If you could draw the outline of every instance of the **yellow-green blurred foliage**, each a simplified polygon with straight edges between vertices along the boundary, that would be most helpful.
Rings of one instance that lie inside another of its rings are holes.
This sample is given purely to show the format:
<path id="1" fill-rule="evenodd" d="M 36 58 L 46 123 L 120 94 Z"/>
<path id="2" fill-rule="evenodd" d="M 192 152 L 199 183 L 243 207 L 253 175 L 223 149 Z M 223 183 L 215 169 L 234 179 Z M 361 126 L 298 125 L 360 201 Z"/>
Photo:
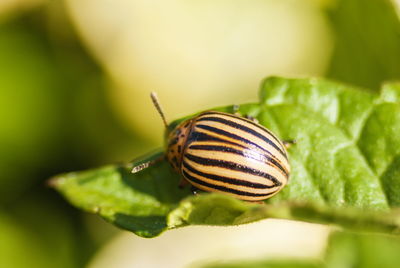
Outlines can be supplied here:
<path id="1" fill-rule="evenodd" d="M 0 0 L 0 267 L 81 267 L 88 261 L 99 245 L 116 230 L 82 214 L 69 206 L 44 183 L 48 178 L 57 173 L 88 168 L 103 164 L 127 160 L 162 144 L 162 124 L 148 98 L 150 90 L 157 91 L 169 119 L 216 106 L 257 100 L 257 88 L 261 79 L 269 75 L 306 76 L 327 76 L 362 86 L 375 87 L 385 79 L 400 78 L 400 49 L 398 15 L 389 1 L 372 0 L 362 10 L 363 1 L 262 0 L 218 1 L 148 0 L 117 1 L 103 0 Z"/>
<path id="2" fill-rule="evenodd" d="M 126 120 L 126 124 L 139 133 L 154 141 L 161 142 L 162 126 L 148 101 L 149 90 L 157 90 L 169 117 L 173 118 L 215 106 L 252 101 L 256 100 L 257 89 L 261 79 L 270 74 L 289 75 L 322 75 L 327 67 L 332 45 L 329 28 L 326 19 L 318 5 L 311 1 L 276 0 L 236 1 L 221 0 L 191 1 L 172 0 L 168 1 L 159 0 L 155 1 L 138 0 L 134 1 L 116 1 L 113 5 L 114 12 L 109 12 L 109 0 L 87 1 L 67 0 L 67 5 L 78 31 L 95 56 L 116 84 L 109 92 L 115 110 Z"/>

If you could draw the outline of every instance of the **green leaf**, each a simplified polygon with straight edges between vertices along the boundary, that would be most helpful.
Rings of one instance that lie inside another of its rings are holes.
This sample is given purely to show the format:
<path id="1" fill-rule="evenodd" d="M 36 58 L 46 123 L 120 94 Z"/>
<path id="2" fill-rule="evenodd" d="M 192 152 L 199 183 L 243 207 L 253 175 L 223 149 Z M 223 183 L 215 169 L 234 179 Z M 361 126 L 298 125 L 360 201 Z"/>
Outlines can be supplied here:
<path id="1" fill-rule="evenodd" d="M 240 112 L 256 117 L 261 124 L 272 130 L 282 139 L 296 139 L 298 143 L 289 148 L 289 158 L 292 169 L 290 184 L 263 205 L 244 202 L 218 194 L 201 194 L 193 197 L 188 189 L 178 189 L 180 177 L 174 173 L 167 163 L 162 161 L 147 169 L 135 174 L 129 172 L 140 160 L 124 166 L 109 166 L 98 169 L 61 175 L 52 180 L 52 184 L 75 206 L 96 213 L 120 227 L 132 231 L 141 236 L 152 237 L 165 230 L 192 224 L 226 225 L 246 223 L 265 218 L 271 217 L 304 220 L 313 222 L 332 223 L 351 228 L 371 229 L 388 232 L 398 230 L 400 223 L 399 211 L 395 209 L 400 205 L 400 134 L 400 105 L 397 101 L 398 84 L 387 84 L 379 95 L 322 79 L 297 79 L 269 78 L 264 81 L 260 92 L 261 102 L 241 106 Z M 218 109 L 229 113 L 232 107 Z M 160 152 L 149 157 L 158 158 Z"/>
<path id="2" fill-rule="evenodd" d="M 331 235 L 326 252 L 323 257 L 323 262 L 317 259 L 313 260 L 275 260 L 253 261 L 229 263 L 218 263 L 202 266 L 209 268 L 240 268 L 244 267 L 249 268 L 277 268 L 294 267 L 315 268 L 319 267 L 332 268 L 359 267 L 367 268 L 382 267 L 394 268 L 398 267 L 400 259 L 399 253 L 400 251 L 400 238 L 391 236 L 372 234 L 358 234 L 343 232 L 336 232 Z"/>
<path id="3" fill-rule="evenodd" d="M 384 80 L 400 79 L 400 25 L 399 12 L 396 12 L 396 0 L 337 0 L 329 13 L 332 26 L 335 37 L 335 47 L 328 73 L 329 77 L 357 85 L 372 88 L 377 90 Z"/>
<path id="4" fill-rule="evenodd" d="M 0 254 L 2 266 L 7 267 L 45 267 L 46 262 L 45 255 L 41 251 L 33 237 L 30 233 L 19 225 L 19 223 L 2 211 L 0 211 L 0 229 L 2 236 L 0 244 Z M 24 257 L 20 258 L 23 251 Z"/>
<path id="5" fill-rule="evenodd" d="M 232 263 L 214 264 L 203 266 L 206 268 L 295 268 L 318 268 L 323 266 L 319 263 L 315 261 L 292 260 L 276 260 L 270 261 L 272 260 L 266 261 L 260 261 Z"/>
<path id="6" fill-rule="evenodd" d="M 392 268 L 398 267 L 400 259 L 399 253 L 400 249 L 400 238 L 387 235 L 368 234 L 342 233 L 338 232 L 331 236 L 325 257 L 327 263 L 326 267 L 330 268 L 339 267 L 363 267 L 368 268 L 379 267 Z"/>
<path id="7" fill-rule="evenodd" d="M 381 92 L 381 98 L 386 102 L 400 103 L 400 84 L 399 82 L 395 83 L 394 82 L 392 83 L 387 83 L 383 85 Z"/>
<path id="8" fill-rule="evenodd" d="M 39 170 L 52 165 L 58 142 L 61 142 L 59 129 L 63 126 L 62 119 L 63 109 L 60 107 L 64 96 L 59 84 L 66 84 L 65 80 L 61 79 L 56 62 L 51 56 L 50 50 L 44 36 L 40 34 L 31 21 L 25 25 L 22 19 L 0 24 L 0 149 L 0 198 L 0 202 L 10 201 L 30 187 L 37 176 L 31 176 Z"/>
<path id="9" fill-rule="evenodd" d="M 72 227 L 71 222 L 62 214 L 66 211 L 55 211 L 51 207 L 55 204 L 50 204 L 43 203 L 39 209 L 34 202 L 28 204 L 24 204 L 23 211 L 20 216 L 2 209 L 0 209 L 0 231 L 1 235 L 0 246 L 0 253 L 1 267 L 18 267 L 45 268 L 57 267 L 62 268 L 68 268 L 79 267 L 77 258 L 78 254 L 82 254 L 82 244 L 86 244 L 81 237 L 78 238 Z M 54 214 L 47 214 L 50 210 Z"/>
<path id="10" fill-rule="evenodd" d="M 71 173 L 58 177 L 53 182 L 56 188 L 60 191 L 76 206 L 91 212 L 97 213 L 107 220 L 112 222 L 120 227 L 134 232 L 141 236 L 147 237 L 151 237 L 156 235 L 167 228 L 166 218 L 168 214 L 177 204 L 180 200 L 189 194 L 189 190 L 183 190 L 178 188 L 179 177 L 175 175 L 166 162 L 161 162 L 154 166 L 136 174 L 131 173 L 132 165 L 122 166 L 108 166 L 98 169 L 75 173 Z"/>

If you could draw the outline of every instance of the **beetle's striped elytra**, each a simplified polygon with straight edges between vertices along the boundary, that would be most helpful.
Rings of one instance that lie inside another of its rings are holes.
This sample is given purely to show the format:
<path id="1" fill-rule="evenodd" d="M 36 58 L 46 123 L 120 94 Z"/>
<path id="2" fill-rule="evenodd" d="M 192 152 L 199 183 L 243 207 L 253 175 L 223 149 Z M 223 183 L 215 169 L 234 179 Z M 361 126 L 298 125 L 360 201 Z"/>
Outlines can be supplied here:
<path id="1" fill-rule="evenodd" d="M 167 135 L 165 156 L 174 169 L 182 175 L 183 179 L 198 189 L 210 192 L 218 192 L 227 194 L 246 201 L 260 201 L 271 197 L 280 191 L 288 182 L 290 173 L 290 167 L 285 146 L 272 132 L 263 126 L 251 120 L 234 114 L 212 111 L 208 111 L 200 114 L 179 124 Z M 152 93 L 152 99 L 166 126 L 166 121 L 156 97 Z"/>

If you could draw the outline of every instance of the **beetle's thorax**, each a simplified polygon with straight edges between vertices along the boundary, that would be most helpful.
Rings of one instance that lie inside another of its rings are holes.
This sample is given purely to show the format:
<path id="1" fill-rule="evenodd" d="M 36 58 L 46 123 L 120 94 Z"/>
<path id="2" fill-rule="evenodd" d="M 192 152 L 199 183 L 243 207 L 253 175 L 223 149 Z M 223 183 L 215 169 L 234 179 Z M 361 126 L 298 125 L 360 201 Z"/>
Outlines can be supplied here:
<path id="1" fill-rule="evenodd" d="M 184 121 L 177 126 L 174 130 L 169 133 L 167 140 L 167 148 L 166 155 L 169 162 L 176 171 L 180 173 L 181 164 L 186 142 L 191 129 L 193 120 L 189 119 L 189 120 Z"/>

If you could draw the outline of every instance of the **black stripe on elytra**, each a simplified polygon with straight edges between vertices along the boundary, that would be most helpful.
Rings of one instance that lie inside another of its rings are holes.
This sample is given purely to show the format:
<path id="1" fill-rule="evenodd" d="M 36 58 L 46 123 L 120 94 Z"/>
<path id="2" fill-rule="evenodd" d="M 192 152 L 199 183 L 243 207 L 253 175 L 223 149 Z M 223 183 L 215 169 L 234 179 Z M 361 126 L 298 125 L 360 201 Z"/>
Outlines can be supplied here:
<path id="1" fill-rule="evenodd" d="M 267 185 L 259 183 L 255 183 L 239 179 L 234 179 L 223 176 L 201 172 L 194 168 L 185 161 L 183 161 L 183 166 L 192 173 L 193 173 L 199 176 L 205 177 L 205 178 L 217 181 L 228 183 L 230 184 L 244 186 L 252 188 L 261 189 L 269 189 L 277 187 L 274 185 Z"/>
<path id="2" fill-rule="evenodd" d="M 232 145 L 234 145 L 243 149 L 247 149 L 251 150 L 251 147 L 244 146 L 238 143 L 225 139 L 213 136 L 203 132 L 197 131 L 193 131 L 189 136 L 186 144 L 190 144 L 197 141 L 202 142 L 207 142 L 212 141 L 224 143 Z M 252 145 L 257 146 L 262 151 L 267 153 L 269 155 L 264 155 L 266 159 L 276 166 L 281 170 L 282 170 L 286 177 L 290 176 L 289 175 L 288 171 L 284 168 L 283 167 L 270 152 L 259 146 L 254 143 L 251 143 Z M 216 134 L 220 134 L 222 133 L 218 133 Z"/>
<path id="3" fill-rule="evenodd" d="M 239 171 L 245 173 L 262 177 L 268 179 L 274 183 L 274 186 L 281 186 L 282 184 L 280 181 L 273 176 L 269 174 L 256 169 L 233 162 L 223 160 L 206 158 L 201 157 L 186 153 L 184 157 L 185 157 L 194 162 L 201 165 L 208 166 L 214 166 L 223 168 L 231 170 Z"/>
<path id="4" fill-rule="evenodd" d="M 211 184 L 198 179 L 193 176 L 189 175 L 184 169 L 183 172 L 184 177 L 191 181 L 200 185 L 226 192 L 243 196 L 247 196 L 258 197 L 267 196 L 270 194 L 263 194 L 247 192 L 234 189 L 218 185 Z"/>
<path id="5" fill-rule="evenodd" d="M 202 129 L 207 130 L 214 133 L 225 136 L 232 139 L 237 140 L 239 140 L 255 147 L 256 147 L 265 152 L 272 157 L 275 158 L 275 156 L 270 152 L 264 148 L 257 144 L 245 138 L 239 136 L 230 132 L 228 132 L 219 128 L 213 127 L 206 125 L 201 125 L 199 124 L 195 127 Z"/>
<path id="6" fill-rule="evenodd" d="M 197 120 L 197 122 L 206 121 L 211 121 L 221 123 L 237 129 L 239 129 L 248 133 L 261 139 L 273 147 L 278 151 L 286 158 L 286 154 L 272 141 L 265 136 L 254 130 L 250 128 L 232 121 L 218 117 L 208 116 L 204 117 L 201 117 L 201 118 Z"/>
<path id="7" fill-rule="evenodd" d="M 288 173 L 282 166 L 279 162 L 272 158 L 266 155 L 262 154 L 260 158 L 255 156 L 251 154 L 247 154 L 246 155 L 245 150 L 240 150 L 229 147 L 216 145 L 191 145 L 190 144 L 189 149 L 199 150 L 214 151 L 232 153 L 238 155 L 240 155 L 246 158 L 250 158 L 262 163 L 264 163 L 268 165 L 270 165 L 269 161 L 270 162 L 275 166 L 287 177 L 288 177 Z"/>
<path id="8" fill-rule="evenodd" d="M 276 142 L 281 145 L 282 149 L 284 146 L 280 140 L 269 130 L 263 126 L 259 124 L 245 118 L 231 114 L 227 113 L 211 111 L 208 112 L 205 112 L 201 114 L 201 116 L 206 115 L 212 115 L 214 114 L 231 117 L 231 118 L 238 119 L 242 120 L 256 127 L 260 130 L 267 133 L 267 134 L 271 135 Z"/>
<path id="9" fill-rule="evenodd" d="M 238 146 L 242 148 L 247 148 L 247 147 L 237 143 L 224 139 L 209 135 L 209 134 L 197 131 L 193 131 L 189 136 L 187 142 L 187 144 L 190 144 L 195 141 L 205 142 L 210 141 L 214 141 L 218 142 L 225 143 Z"/>

